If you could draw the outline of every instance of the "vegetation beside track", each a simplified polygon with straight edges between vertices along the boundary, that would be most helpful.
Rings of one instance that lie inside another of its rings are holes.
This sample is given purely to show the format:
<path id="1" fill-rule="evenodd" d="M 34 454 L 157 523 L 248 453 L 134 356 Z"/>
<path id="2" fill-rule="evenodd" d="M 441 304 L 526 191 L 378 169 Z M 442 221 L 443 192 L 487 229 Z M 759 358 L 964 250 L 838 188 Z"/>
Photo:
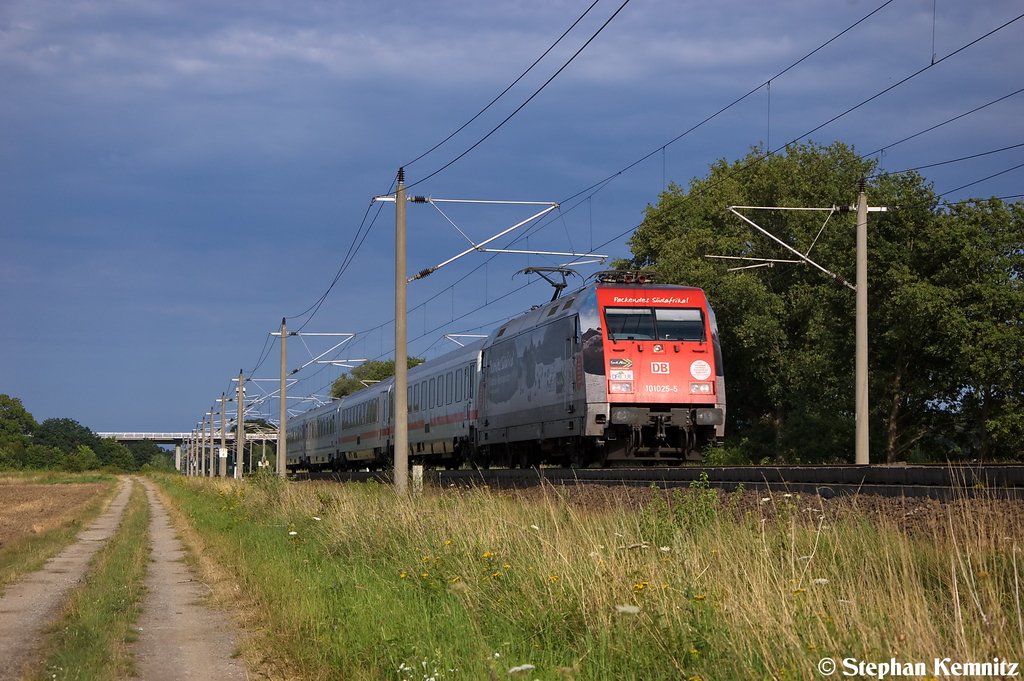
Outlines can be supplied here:
<path id="1" fill-rule="evenodd" d="M 148 526 L 150 511 L 143 486 L 136 483 L 118 529 L 96 556 L 82 586 L 73 593 L 61 618 L 49 628 L 45 665 L 37 679 L 96 680 L 112 680 L 126 678 L 135 672 L 132 658 L 125 645 L 137 639 L 137 633 L 132 627 L 141 610 L 141 602 L 145 594 L 144 583 L 150 549 Z"/>
<path id="2" fill-rule="evenodd" d="M 161 482 L 201 537 L 203 556 L 230 572 L 221 591 L 244 601 L 248 629 L 255 634 L 244 653 L 251 663 L 272 664 L 278 676 L 308 679 L 497 679 L 518 667 L 528 679 L 817 679 L 817 662 L 826 657 L 874 662 L 905 661 L 1012 659 L 1021 649 L 1021 514 L 982 500 L 941 506 L 946 522 L 912 533 L 857 512 L 831 513 L 818 497 L 774 495 L 751 509 L 750 500 L 716 493 L 700 484 L 675 495 L 653 491 L 641 510 L 617 504 L 577 505 L 551 486 L 525 497 L 486 489 L 441 491 L 429 489 L 420 497 L 405 501 L 380 485 L 289 484 L 270 476 L 244 482 L 165 477 Z"/>

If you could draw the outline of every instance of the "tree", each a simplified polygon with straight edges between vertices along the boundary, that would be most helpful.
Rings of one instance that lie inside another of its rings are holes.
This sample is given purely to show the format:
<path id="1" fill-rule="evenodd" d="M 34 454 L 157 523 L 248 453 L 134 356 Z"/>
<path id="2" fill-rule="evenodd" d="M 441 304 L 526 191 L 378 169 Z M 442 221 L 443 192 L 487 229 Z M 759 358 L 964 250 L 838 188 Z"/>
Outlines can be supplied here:
<path id="1" fill-rule="evenodd" d="M 97 469 L 102 465 L 99 458 L 91 447 L 84 445 L 79 445 L 74 452 L 66 455 L 63 460 L 63 468 L 70 472 L 80 472 Z"/>
<path id="2" fill-rule="evenodd" d="M 1024 371 L 1021 360 L 1024 353 L 1024 203 L 1009 204 L 993 199 L 957 203 L 939 217 L 943 239 L 936 243 L 931 257 L 937 264 L 936 279 L 946 282 L 957 294 L 951 302 L 955 350 L 958 354 L 956 369 L 948 379 L 946 393 L 941 396 L 947 409 L 954 413 L 957 427 L 972 436 L 965 447 L 973 456 L 985 460 L 997 455 L 1019 458 L 1024 454 Z"/>
<path id="3" fill-rule="evenodd" d="M 630 243 L 634 258 L 617 266 L 656 268 L 670 282 L 703 287 L 715 309 L 721 332 L 729 406 L 728 431 L 747 439 L 751 455 L 789 461 L 851 460 L 853 447 L 854 292 L 805 264 L 785 264 L 726 272 L 738 262 L 706 258 L 711 255 L 794 260 L 792 255 L 725 210 L 731 205 L 811 207 L 854 205 L 861 177 L 872 177 L 867 190 L 872 204 L 902 207 L 869 217 L 869 357 L 873 459 L 895 460 L 916 452 L 950 456 L 952 444 L 982 437 L 983 431 L 968 427 L 973 436 L 963 437 L 968 411 L 987 424 L 985 437 L 1010 441 L 1020 426 L 1013 406 L 1021 403 L 1020 355 L 1020 208 L 989 207 L 969 217 L 963 210 L 942 211 L 933 190 L 918 174 L 875 175 L 875 164 L 838 142 L 825 148 L 812 143 L 788 147 L 784 155 L 767 156 L 758 148 L 741 161 L 714 163 L 707 178 L 692 180 L 686 190 L 673 185 L 650 207 Z M 850 216 L 807 212 L 751 211 L 751 218 L 770 232 L 837 274 L 851 279 L 855 269 L 854 219 Z M 983 415 L 981 396 L 991 393 L 988 416 Z"/>
<path id="4" fill-rule="evenodd" d="M 30 436 L 38 425 L 32 416 L 24 407 L 20 399 L 11 397 L 5 394 L 0 394 L 0 438 L 6 438 L 10 436 Z"/>
<path id="5" fill-rule="evenodd" d="M 76 453 L 80 446 L 87 446 L 94 452 L 102 446 L 101 440 L 88 428 L 69 418 L 51 418 L 44 421 L 35 429 L 33 439 L 38 444 L 58 449 L 67 454 Z"/>
<path id="6" fill-rule="evenodd" d="M 732 165 L 723 160 L 713 164 L 708 178 L 691 180 L 688 192 L 675 184 L 662 194 L 657 206 L 648 206 L 644 220 L 630 241 L 634 258 L 623 266 L 656 268 L 666 281 L 704 288 L 715 310 L 721 333 L 727 383 L 729 431 L 747 438 L 754 458 L 771 457 L 794 461 L 844 458 L 852 448 L 853 394 L 853 294 L 811 267 L 791 264 L 726 273 L 738 263 L 704 257 L 710 255 L 793 260 L 792 255 L 756 232 L 725 208 L 734 205 L 823 207 L 854 204 L 859 178 L 872 172 L 874 166 L 840 143 L 824 148 L 811 144 L 791 147 L 785 155 L 765 156 L 759 149 Z M 822 231 L 822 214 L 757 211 L 754 220 L 803 253 L 813 248 L 813 257 L 833 271 L 853 273 L 854 265 L 852 221 L 842 230 L 839 219 Z M 813 452 L 802 445 L 813 432 L 816 443 Z"/>
<path id="7" fill-rule="evenodd" d="M 351 372 L 342 374 L 332 385 L 330 391 L 330 396 L 335 399 L 354 393 L 370 384 L 384 380 L 393 376 L 395 372 L 395 364 L 393 359 L 384 361 L 370 360 L 354 368 Z M 425 361 L 423 358 L 407 357 L 407 367 L 411 368 Z"/>
<path id="8" fill-rule="evenodd" d="M 165 454 L 165 450 L 153 441 L 146 439 L 147 440 L 133 441 L 126 444 L 134 459 L 135 469 L 141 468 L 144 465 L 152 463 L 154 457 Z"/>
<path id="9" fill-rule="evenodd" d="M 124 472 L 132 472 L 137 470 L 136 461 L 130 449 L 113 438 L 101 439 L 101 444 L 99 449 L 96 453 L 102 466 L 114 466 Z"/>

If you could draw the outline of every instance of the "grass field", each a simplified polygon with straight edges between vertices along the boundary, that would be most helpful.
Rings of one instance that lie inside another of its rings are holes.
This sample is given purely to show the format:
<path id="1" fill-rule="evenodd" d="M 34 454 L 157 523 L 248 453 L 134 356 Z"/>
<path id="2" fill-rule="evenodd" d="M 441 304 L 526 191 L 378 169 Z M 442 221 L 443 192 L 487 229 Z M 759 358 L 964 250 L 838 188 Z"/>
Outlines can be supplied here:
<path id="1" fill-rule="evenodd" d="M 169 477 L 160 480 L 196 533 L 185 536 L 208 567 L 221 569 L 217 592 L 241 612 L 252 637 L 243 652 L 250 664 L 275 678 L 440 680 L 445 679 L 814 679 L 823 658 L 869 663 L 925 663 L 931 676 L 935 657 L 956 662 L 1024 659 L 1020 505 L 1011 502 L 977 501 L 930 506 L 932 522 L 918 525 L 859 512 L 856 501 L 828 505 L 817 497 L 717 493 L 700 485 L 675 495 L 635 489 L 628 504 L 591 492 L 581 501 L 573 491 L 548 487 L 517 495 L 489 489 L 426 491 L 420 498 L 402 500 L 380 485 L 289 484 L 270 476 L 241 483 Z"/>

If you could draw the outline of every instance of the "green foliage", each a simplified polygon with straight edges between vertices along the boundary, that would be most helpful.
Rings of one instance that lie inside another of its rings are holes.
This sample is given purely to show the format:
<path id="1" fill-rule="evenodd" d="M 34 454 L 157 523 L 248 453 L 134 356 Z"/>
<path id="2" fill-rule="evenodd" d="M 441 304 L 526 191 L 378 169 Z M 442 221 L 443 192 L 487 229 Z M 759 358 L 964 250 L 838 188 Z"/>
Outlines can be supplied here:
<path id="1" fill-rule="evenodd" d="M 720 504 L 716 490 L 710 487 L 707 473 L 702 471 L 698 479 L 690 483 L 688 493 L 684 493 L 680 490 L 675 491 L 675 515 L 678 523 L 683 527 L 703 527 L 718 521 Z"/>
<path id="2" fill-rule="evenodd" d="M 153 456 L 148 463 L 142 465 L 139 470 L 143 473 L 151 471 L 158 471 L 166 473 L 179 473 L 174 465 L 174 456 L 168 453 L 164 451 Z"/>
<path id="3" fill-rule="evenodd" d="M 25 462 L 31 442 L 31 434 L 39 426 L 32 416 L 24 407 L 19 399 L 0 394 L 0 470 L 16 470 L 25 466 Z M 33 452 L 32 457 L 37 453 Z"/>
<path id="4" fill-rule="evenodd" d="M 137 470 L 136 460 L 132 452 L 127 446 L 122 444 L 111 438 L 101 439 L 101 446 L 97 452 L 99 458 L 102 465 L 117 468 L 121 472 L 132 472 Z"/>
<path id="5" fill-rule="evenodd" d="M 748 452 L 748 441 L 740 438 L 739 443 L 728 441 L 722 446 L 718 447 L 713 446 L 707 447 L 703 453 L 704 460 L 704 464 L 708 466 L 724 466 L 747 465 L 751 463 L 750 456 Z"/>
<path id="6" fill-rule="evenodd" d="M 659 491 L 647 514 L 637 514 L 629 504 L 582 506 L 553 488 L 542 495 L 509 495 L 486 489 L 427 491 L 420 497 L 398 497 L 386 486 L 294 484 L 264 488 L 224 481 L 179 476 L 160 480 L 203 538 L 204 554 L 232 572 L 228 587 L 249 595 L 252 638 L 243 654 L 270 661 L 281 678 L 410 679 L 810 679 L 821 658 L 930 659 L 935 650 L 961 650 L 964 659 L 978 659 L 1019 644 L 1020 568 L 1013 558 L 1013 536 L 1019 524 L 1012 502 L 933 505 L 934 532 L 908 531 L 898 513 L 889 521 L 859 510 L 856 498 L 822 504 L 816 497 L 735 493 L 713 507 L 709 482 L 701 479 L 682 494 L 694 497 L 692 519 L 715 507 L 717 521 L 681 523 L 675 506 Z M 648 533 L 653 521 L 665 542 Z"/>
<path id="7" fill-rule="evenodd" d="M 74 454 L 80 446 L 87 446 L 95 451 L 101 448 L 102 444 L 101 439 L 88 428 L 69 418 L 52 418 L 45 420 L 35 429 L 33 439 L 38 444 L 58 449 L 67 454 Z"/>
<path id="8" fill-rule="evenodd" d="M 860 177 L 872 178 L 867 188 L 870 204 L 894 207 L 869 216 L 869 352 L 872 460 L 898 461 L 912 451 L 939 459 L 963 456 L 1022 456 L 1024 388 L 1018 360 L 1024 350 L 1024 294 L 1021 289 L 1024 207 L 994 199 L 941 209 L 933 190 L 918 174 L 877 175 L 874 161 L 862 159 L 840 142 L 824 148 L 811 143 L 789 147 L 785 154 L 764 158 L 760 148 L 737 162 L 717 161 L 706 178 L 692 180 L 686 189 L 673 185 L 652 205 L 630 243 L 634 258 L 617 266 L 658 269 L 665 281 L 703 287 L 715 309 L 721 334 L 729 402 L 727 432 L 746 440 L 745 450 L 751 460 L 815 463 L 852 461 L 854 413 L 854 293 L 808 265 L 786 264 L 727 272 L 736 262 L 704 257 L 710 255 L 793 260 L 794 256 L 726 210 L 729 205 L 820 207 L 855 205 Z M 746 211 L 757 224 L 832 271 L 852 281 L 855 270 L 855 222 L 852 215 L 760 210 Z"/>
<path id="9" fill-rule="evenodd" d="M 127 443 L 126 446 L 130 452 L 134 460 L 134 466 L 131 470 L 139 469 L 144 465 L 149 463 L 156 457 L 166 453 L 164 449 L 157 444 L 150 440 L 141 440 Z"/>
<path id="10" fill-rule="evenodd" d="M 5 394 L 0 394 L 0 438 L 6 438 L 10 436 L 26 436 L 31 435 L 38 425 L 32 416 L 24 407 L 20 399 L 11 397 Z"/>
<path id="11" fill-rule="evenodd" d="M 394 375 L 395 369 L 394 359 L 384 361 L 370 360 L 354 368 L 350 372 L 342 374 L 332 385 L 330 392 L 331 397 L 336 399 L 355 392 L 370 384 L 384 380 Z M 407 357 L 407 367 L 411 368 L 425 361 L 423 358 Z"/>
<path id="12" fill-rule="evenodd" d="M 100 468 L 102 464 L 99 458 L 96 454 L 93 449 L 85 445 L 79 445 L 76 451 L 65 456 L 62 462 L 62 468 L 69 472 L 80 472 L 88 470 L 94 470 Z"/>

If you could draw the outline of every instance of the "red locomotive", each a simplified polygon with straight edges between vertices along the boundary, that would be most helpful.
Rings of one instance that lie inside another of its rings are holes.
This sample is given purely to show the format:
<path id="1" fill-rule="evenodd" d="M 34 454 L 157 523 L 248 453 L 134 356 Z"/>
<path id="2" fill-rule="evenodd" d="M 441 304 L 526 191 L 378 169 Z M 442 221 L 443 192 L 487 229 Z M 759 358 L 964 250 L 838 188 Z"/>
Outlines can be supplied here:
<path id="1" fill-rule="evenodd" d="M 725 389 L 717 327 L 712 309 L 701 289 L 653 283 L 653 272 L 615 271 L 597 273 L 596 282 L 505 323 L 484 340 L 409 369 L 409 461 L 456 468 L 466 462 L 476 466 L 605 465 L 615 462 L 678 462 L 701 459 L 701 450 L 724 435 Z M 393 461 L 391 432 L 393 380 L 387 380 L 289 421 L 288 463 L 291 468 L 387 466 Z M 335 426 L 323 423 L 333 415 Z"/>

